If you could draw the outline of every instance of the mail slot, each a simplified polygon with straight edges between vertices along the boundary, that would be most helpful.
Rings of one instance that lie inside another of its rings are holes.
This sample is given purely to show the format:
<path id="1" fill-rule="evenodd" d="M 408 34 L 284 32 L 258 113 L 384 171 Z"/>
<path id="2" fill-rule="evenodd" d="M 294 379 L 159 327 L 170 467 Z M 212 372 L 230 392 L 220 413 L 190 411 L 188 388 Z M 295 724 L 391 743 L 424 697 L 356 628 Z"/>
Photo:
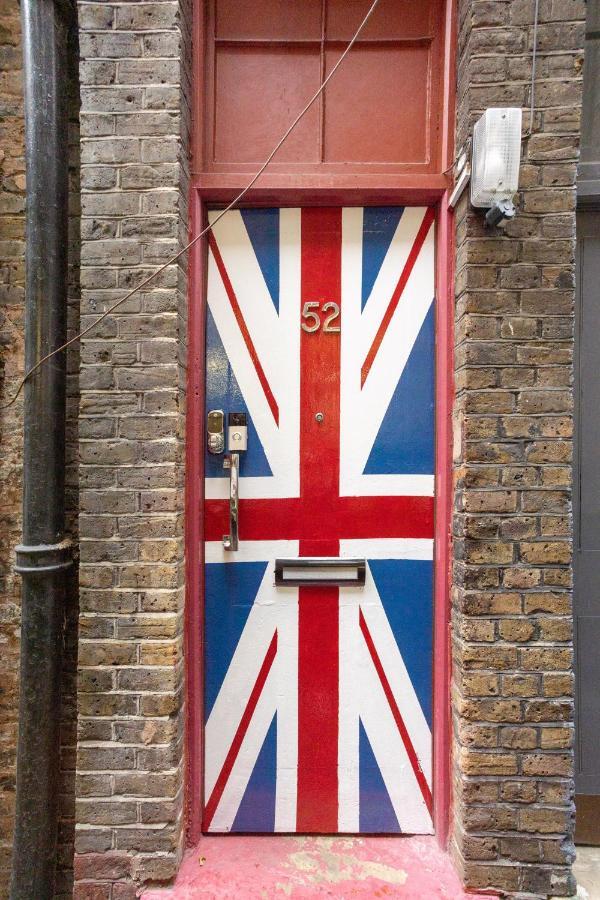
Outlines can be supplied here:
<path id="1" fill-rule="evenodd" d="M 313 557 L 302 557 L 300 558 L 279 558 L 275 560 L 275 586 L 335 586 L 339 587 L 352 586 L 365 586 L 366 560 L 363 558 Z"/>

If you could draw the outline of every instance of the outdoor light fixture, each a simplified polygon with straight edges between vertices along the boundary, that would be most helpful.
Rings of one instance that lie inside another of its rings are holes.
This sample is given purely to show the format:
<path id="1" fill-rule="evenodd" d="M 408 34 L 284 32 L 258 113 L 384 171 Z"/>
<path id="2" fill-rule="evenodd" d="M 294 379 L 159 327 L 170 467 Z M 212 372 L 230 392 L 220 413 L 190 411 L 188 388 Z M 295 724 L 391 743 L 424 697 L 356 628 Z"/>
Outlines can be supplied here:
<path id="1" fill-rule="evenodd" d="M 518 187 L 521 139 L 521 128 L 522 114 L 520 108 L 488 108 L 475 125 L 473 136 L 471 186 L 471 202 L 474 207 L 489 209 L 484 219 L 489 226 L 496 226 L 505 219 L 510 219 L 515 216 L 516 210 L 512 199 Z"/>

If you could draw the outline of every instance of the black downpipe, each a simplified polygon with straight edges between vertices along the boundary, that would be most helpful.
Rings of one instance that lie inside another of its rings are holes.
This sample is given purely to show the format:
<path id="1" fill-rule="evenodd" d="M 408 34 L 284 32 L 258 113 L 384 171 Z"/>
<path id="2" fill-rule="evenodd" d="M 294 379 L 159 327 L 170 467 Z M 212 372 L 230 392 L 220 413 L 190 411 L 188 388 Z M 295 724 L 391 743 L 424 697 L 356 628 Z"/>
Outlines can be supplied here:
<path id="1" fill-rule="evenodd" d="M 55 880 L 60 772 L 61 677 L 65 607 L 65 574 L 72 561 L 70 542 L 65 538 L 65 418 L 66 366 L 65 353 L 57 354 L 26 382 L 24 397 L 23 509 L 23 542 L 16 550 L 16 569 L 22 576 L 22 603 L 19 724 L 17 755 L 16 809 L 10 900 L 53 900 Z M 71 5 L 55 0 L 21 0 L 23 41 L 26 157 L 26 267 L 25 370 L 66 340 L 68 240 L 68 38 Z"/>

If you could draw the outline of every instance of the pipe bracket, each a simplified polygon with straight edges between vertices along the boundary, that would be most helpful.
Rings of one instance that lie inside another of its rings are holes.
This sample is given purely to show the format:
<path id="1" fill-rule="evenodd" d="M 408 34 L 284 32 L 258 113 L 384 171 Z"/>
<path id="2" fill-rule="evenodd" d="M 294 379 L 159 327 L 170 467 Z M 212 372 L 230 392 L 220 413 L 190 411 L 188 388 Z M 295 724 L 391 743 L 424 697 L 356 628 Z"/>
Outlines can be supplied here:
<path id="1" fill-rule="evenodd" d="M 56 544 L 26 545 L 18 545 L 15 549 L 16 558 L 15 571 L 21 574 L 40 573 L 40 574 L 58 571 L 67 569 L 73 564 L 72 543 L 70 539 L 66 539 Z"/>

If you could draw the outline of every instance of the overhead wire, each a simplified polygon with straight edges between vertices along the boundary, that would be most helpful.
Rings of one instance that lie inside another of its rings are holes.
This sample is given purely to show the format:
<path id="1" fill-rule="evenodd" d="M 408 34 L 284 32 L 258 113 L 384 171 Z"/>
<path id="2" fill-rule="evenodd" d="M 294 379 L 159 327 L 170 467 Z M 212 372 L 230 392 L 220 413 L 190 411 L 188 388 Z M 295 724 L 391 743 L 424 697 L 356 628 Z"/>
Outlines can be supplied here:
<path id="1" fill-rule="evenodd" d="M 532 53 L 531 82 L 530 87 L 530 105 L 528 129 L 526 137 L 530 137 L 533 131 L 533 126 L 535 110 L 535 90 L 537 62 L 538 29 L 539 19 L 539 0 L 535 0 L 533 30 Z"/>
<path id="2" fill-rule="evenodd" d="M 165 270 L 176 262 L 206 234 L 248 193 L 264 172 L 278 151 L 309 109 L 322 93 L 352 48 L 380 0 L 374 0 L 342 54 L 318 88 L 287 129 L 261 166 L 246 185 L 229 204 L 220 211 L 211 222 L 189 241 L 185 246 L 108 308 L 92 323 L 64 343 L 41 358 L 25 373 L 10 401 L 2 405 L 0 409 L 6 409 L 16 401 L 28 379 L 46 362 L 59 353 L 64 351 L 90 333 L 115 310 L 135 294 L 152 282 Z"/>

